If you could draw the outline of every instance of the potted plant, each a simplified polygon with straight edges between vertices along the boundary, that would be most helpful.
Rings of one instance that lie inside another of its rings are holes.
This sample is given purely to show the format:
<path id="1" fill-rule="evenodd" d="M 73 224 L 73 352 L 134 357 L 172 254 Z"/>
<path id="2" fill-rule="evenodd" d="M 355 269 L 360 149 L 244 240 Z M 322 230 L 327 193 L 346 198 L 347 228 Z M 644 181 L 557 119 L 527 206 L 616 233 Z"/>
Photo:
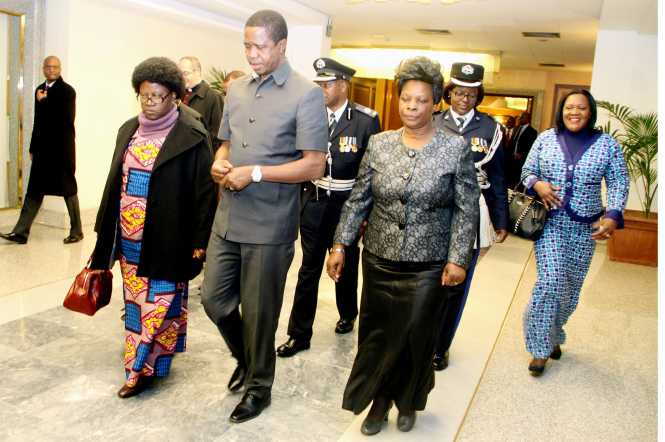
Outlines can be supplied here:
<path id="1" fill-rule="evenodd" d="M 652 212 L 652 205 L 656 198 L 658 186 L 657 180 L 658 122 L 656 113 L 637 114 L 628 106 L 599 101 L 598 106 L 608 112 L 609 120 L 600 129 L 616 138 L 622 148 L 627 167 L 632 181 L 637 187 L 636 191 L 643 210 L 625 210 L 625 229 L 616 231 L 608 243 L 608 253 L 611 260 L 657 266 L 657 213 Z M 612 129 L 612 121 L 620 122 L 622 130 Z"/>
<path id="2" fill-rule="evenodd" d="M 227 76 L 227 72 L 223 70 L 212 67 L 209 74 L 209 83 L 211 88 L 217 91 L 222 94 L 224 94 L 223 84 Z"/>

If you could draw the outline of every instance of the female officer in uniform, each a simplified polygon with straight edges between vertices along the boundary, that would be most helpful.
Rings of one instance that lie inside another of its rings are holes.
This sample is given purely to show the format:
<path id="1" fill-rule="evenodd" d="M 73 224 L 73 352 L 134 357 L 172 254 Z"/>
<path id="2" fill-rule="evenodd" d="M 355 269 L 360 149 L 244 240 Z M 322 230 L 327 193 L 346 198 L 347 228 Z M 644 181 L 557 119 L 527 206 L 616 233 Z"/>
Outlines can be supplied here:
<path id="1" fill-rule="evenodd" d="M 489 246 L 494 242 L 503 242 L 507 236 L 508 214 L 507 194 L 504 182 L 503 151 L 500 146 L 502 139 L 502 132 L 499 124 L 488 115 L 477 110 L 476 106 L 482 102 L 484 95 L 482 83 L 484 72 L 483 66 L 470 63 L 453 63 L 451 70 L 451 79 L 444 89 L 443 99 L 451 107 L 436 118 L 436 123 L 440 126 L 462 136 L 469 144 L 475 164 L 478 182 L 481 189 L 479 233 L 473 255 L 464 283 L 451 289 L 449 301 L 442 322 L 433 362 L 435 370 L 444 370 L 448 365 L 448 352 L 464 307 L 473 275 L 480 248 Z"/>

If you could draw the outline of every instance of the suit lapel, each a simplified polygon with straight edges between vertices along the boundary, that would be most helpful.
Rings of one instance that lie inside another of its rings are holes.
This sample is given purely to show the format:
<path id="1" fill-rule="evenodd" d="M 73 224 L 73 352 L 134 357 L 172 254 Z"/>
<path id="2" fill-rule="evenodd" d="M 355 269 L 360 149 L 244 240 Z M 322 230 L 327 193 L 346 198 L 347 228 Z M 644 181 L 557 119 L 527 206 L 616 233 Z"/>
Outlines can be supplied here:
<path id="1" fill-rule="evenodd" d="M 475 114 L 469 123 L 468 123 L 461 133 L 463 136 L 472 131 L 480 127 L 481 125 L 480 119 Z"/>
<path id="2" fill-rule="evenodd" d="M 459 132 L 459 128 L 457 125 L 453 120 L 453 118 L 449 110 L 447 110 L 443 113 L 441 117 L 442 125 L 446 128 L 455 133 L 461 133 Z"/>
<path id="3" fill-rule="evenodd" d="M 333 132 L 329 138 L 331 142 L 335 137 L 336 137 L 346 128 L 351 124 L 351 120 L 347 119 L 347 110 L 345 107 L 345 110 L 340 118 Z M 348 109 L 348 104 L 347 107 Z"/>

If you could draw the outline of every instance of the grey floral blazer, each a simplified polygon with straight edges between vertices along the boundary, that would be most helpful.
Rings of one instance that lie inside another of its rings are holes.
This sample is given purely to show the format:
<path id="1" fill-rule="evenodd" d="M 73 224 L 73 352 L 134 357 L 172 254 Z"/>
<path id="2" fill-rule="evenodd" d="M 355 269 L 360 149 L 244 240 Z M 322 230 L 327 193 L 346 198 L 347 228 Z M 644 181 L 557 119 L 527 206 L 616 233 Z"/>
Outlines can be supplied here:
<path id="1" fill-rule="evenodd" d="M 372 136 L 362 161 L 357 179 L 350 196 L 344 205 L 334 241 L 346 245 L 352 244 L 358 235 L 362 221 L 368 218 L 368 224 L 364 237 L 364 247 L 371 253 L 388 260 L 416 262 L 439 261 L 449 262 L 468 267 L 476 234 L 479 215 L 479 191 L 471 151 L 462 137 L 437 128 L 432 141 L 420 150 L 409 149 L 402 141 L 402 130 L 388 131 Z"/>

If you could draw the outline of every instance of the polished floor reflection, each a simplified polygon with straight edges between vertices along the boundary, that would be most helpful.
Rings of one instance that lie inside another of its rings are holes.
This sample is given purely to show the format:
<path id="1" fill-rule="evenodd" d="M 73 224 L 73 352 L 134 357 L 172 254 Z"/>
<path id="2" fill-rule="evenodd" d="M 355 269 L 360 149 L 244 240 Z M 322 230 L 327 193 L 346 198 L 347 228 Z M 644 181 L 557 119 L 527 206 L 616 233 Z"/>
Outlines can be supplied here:
<path id="1" fill-rule="evenodd" d="M 214 326 L 210 323 L 200 305 L 196 279 L 191 286 L 187 353 L 177 355 L 169 378 L 139 397 L 121 401 L 115 394 L 123 382 L 120 277 L 114 277 L 115 293 L 111 304 L 91 319 L 59 307 L 73 277 L 86 262 L 95 235 L 87 228 L 84 242 L 66 246 L 61 243 L 66 231 L 36 225 L 27 246 L 0 243 L 0 367 L 5 377 L 0 386 L 0 440 L 45 440 L 302 441 L 366 440 L 358 430 L 363 417 L 341 410 L 341 396 L 355 353 L 356 333 L 337 337 L 333 331 L 337 316 L 332 282 L 324 276 L 311 350 L 278 361 L 272 404 L 258 419 L 237 426 L 226 419 L 241 396 L 226 391 L 226 384 L 235 364 Z M 378 438 L 385 441 L 438 440 L 581 440 L 597 440 L 594 434 L 605 440 L 655 440 L 656 422 L 656 269 L 608 262 L 602 247 L 597 252 L 579 310 L 570 323 L 570 339 L 560 362 L 551 363 L 545 376 L 535 381 L 526 372 L 527 357 L 521 339 L 521 315 L 536 273 L 530 243 L 511 237 L 507 243 L 494 248 L 481 260 L 461 327 L 452 350 L 450 368 L 437 374 L 437 384 L 412 433 L 400 433 L 395 427 L 395 410 Z M 284 341 L 300 257 L 298 252 L 288 276 L 285 300 L 276 343 Z M 11 221 L 0 216 L 0 232 L 11 229 Z"/>

